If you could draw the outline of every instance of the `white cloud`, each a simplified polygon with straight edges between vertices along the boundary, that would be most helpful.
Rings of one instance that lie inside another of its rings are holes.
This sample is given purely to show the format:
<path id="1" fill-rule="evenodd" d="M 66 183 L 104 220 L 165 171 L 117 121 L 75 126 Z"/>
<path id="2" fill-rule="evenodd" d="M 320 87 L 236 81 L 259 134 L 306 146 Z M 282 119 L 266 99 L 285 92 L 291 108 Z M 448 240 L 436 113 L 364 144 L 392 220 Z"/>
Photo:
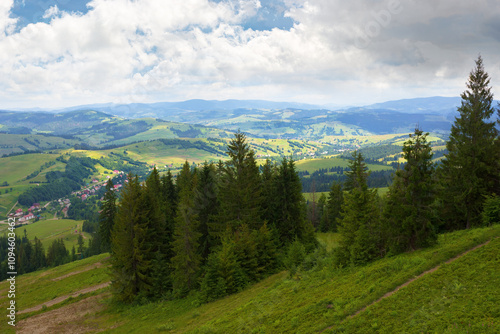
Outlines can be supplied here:
<path id="1" fill-rule="evenodd" d="M 5 37 L 6 34 L 10 34 L 14 31 L 17 20 L 13 18 L 10 17 L 10 12 L 14 4 L 14 0 L 2 0 L 0 3 L 0 40 Z"/>
<path id="2" fill-rule="evenodd" d="M 361 103 L 396 98 L 431 95 L 459 95 L 475 58 L 480 51 L 497 87 L 500 80 L 499 37 L 495 34 L 500 11 L 487 0 L 472 3 L 466 0 L 430 2 L 397 1 L 284 0 L 288 8 L 287 15 L 297 23 L 289 30 L 255 31 L 241 27 L 245 20 L 255 15 L 261 4 L 258 0 L 227 0 L 216 3 L 206 0 L 93 0 L 86 15 L 61 12 L 55 5 L 45 12 L 45 18 L 51 18 L 50 23 L 30 24 L 14 34 L 15 20 L 8 19 L 12 1 L 0 6 L 0 89 L 0 98 L 5 104 L 0 107 L 46 106 L 115 101 L 122 102 L 157 100 L 180 100 L 190 98 L 258 98 L 315 102 Z"/>
<path id="3" fill-rule="evenodd" d="M 60 13 L 60 11 L 57 5 L 53 5 L 55 6 L 48 7 L 50 8 L 46 10 L 43 16 L 44 19 L 46 19 L 54 17 L 59 15 Z"/>

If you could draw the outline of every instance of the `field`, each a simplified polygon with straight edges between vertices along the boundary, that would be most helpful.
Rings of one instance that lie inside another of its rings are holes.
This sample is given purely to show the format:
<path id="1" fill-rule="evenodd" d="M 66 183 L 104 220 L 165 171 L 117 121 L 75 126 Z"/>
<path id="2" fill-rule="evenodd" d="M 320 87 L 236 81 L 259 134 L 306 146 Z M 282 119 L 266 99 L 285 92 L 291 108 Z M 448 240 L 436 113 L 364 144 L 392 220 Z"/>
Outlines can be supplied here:
<path id="1" fill-rule="evenodd" d="M 32 240 L 36 237 L 41 240 L 43 245 L 46 250 L 55 239 L 63 238 L 66 247 L 70 252 L 73 246 L 77 247 L 77 242 L 78 236 L 81 232 L 83 221 L 78 221 L 67 219 L 50 219 L 48 220 L 41 220 L 37 222 L 17 228 L 15 231 L 18 236 L 24 235 L 24 230 L 26 230 L 29 239 Z M 83 232 L 83 234 L 85 245 L 87 245 L 90 237 L 89 233 Z"/>
<path id="2" fill-rule="evenodd" d="M 297 161 L 296 166 L 298 171 L 307 171 L 311 173 L 317 170 L 326 168 L 326 169 L 334 167 L 340 167 L 347 168 L 349 165 L 349 160 L 340 158 L 333 157 L 333 158 L 312 159 L 306 160 Z M 387 166 L 372 164 L 366 164 L 370 171 L 391 170 L 392 168 L 391 166 Z"/>
<path id="3" fill-rule="evenodd" d="M 456 232 L 440 235 L 437 246 L 375 261 L 363 267 L 334 268 L 328 253 L 316 257 L 316 264 L 310 271 L 301 271 L 292 277 L 286 272 L 279 272 L 237 294 L 200 306 L 195 293 L 182 300 L 171 300 L 132 306 L 121 306 L 111 303 L 108 288 L 103 288 L 108 280 L 105 267 L 106 254 L 51 269 L 20 276 L 17 281 L 19 310 L 39 306 L 35 311 L 18 315 L 18 333 L 27 333 L 36 326 L 53 332 L 82 330 L 86 332 L 143 333 L 165 332 L 172 333 L 317 333 L 323 331 L 327 333 L 341 332 L 352 333 L 417 333 L 433 331 L 452 333 L 494 333 L 500 330 L 498 283 L 500 275 L 498 263 L 500 240 L 500 226 Z M 385 299 L 378 301 L 381 297 L 421 274 L 434 268 L 434 272 L 429 272 Z M 337 241 L 335 235 L 319 235 L 318 238 L 333 247 Z M 76 296 L 53 306 L 51 300 L 61 300 L 70 295 Z M 0 323 L 0 331 L 10 333 L 5 321 Z M 7 297 L 0 298 L 0 308 L 6 309 Z M 493 241 L 475 250 L 463 253 L 489 240 Z M 5 297 L 6 282 L 1 282 L 0 289 Z M 461 254 L 465 255 L 449 263 L 445 262 Z M 84 287 L 95 287 L 96 291 Z M 358 315 L 349 317 L 359 311 Z"/>

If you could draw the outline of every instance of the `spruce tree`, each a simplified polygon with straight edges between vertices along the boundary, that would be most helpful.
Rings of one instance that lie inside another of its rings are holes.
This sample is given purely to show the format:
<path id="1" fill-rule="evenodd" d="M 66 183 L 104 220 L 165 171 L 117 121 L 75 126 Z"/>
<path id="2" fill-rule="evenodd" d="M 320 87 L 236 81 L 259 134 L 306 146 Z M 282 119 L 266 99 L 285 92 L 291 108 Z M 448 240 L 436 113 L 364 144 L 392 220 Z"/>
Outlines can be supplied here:
<path id="1" fill-rule="evenodd" d="M 115 298 L 119 301 L 128 303 L 136 300 L 139 295 L 149 295 L 152 283 L 149 276 L 151 268 L 151 263 L 146 260 L 145 252 L 147 252 L 146 245 L 147 232 L 145 224 L 141 221 L 141 188 L 137 176 L 133 177 L 130 173 L 127 178 L 128 182 L 124 185 L 121 195 L 120 203 L 117 208 L 117 213 L 114 227 L 112 231 L 111 274 L 112 278 L 111 289 Z"/>
<path id="2" fill-rule="evenodd" d="M 228 145 L 228 153 L 230 160 L 224 165 L 221 179 L 219 195 L 221 207 L 220 205 L 219 225 L 214 225 L 214 234 L 219 236 L 226 231 L 226 225 L 228 225 L 235 231 L 241 224 L 246 224 L 252 229 L 258 229 L 262 224 L 260 217 L 261 215 L 261 194 L 259 169 L 255 160 L 255 154 L 246 142 L 246 136 L 242 133 L 238 131 L 235 136 Z"/>
<path id="3" fill-rule="evenodd" d="M 482 57 L 478 56 L 475 69 L 471 71 L 467 85 L 467 90 L 461 94 L 462 102 L 458 110 L 460 114 L 455 120 L 446 146 L 448 151 L 443 160 L 439 170 L 439 177 L 441 182 L 440 199 L 442 206 L 441 216 L 447 229 L 468 228 L 480 225 L 482 208 L 486 195 L 498 193 L 499 179 L 499 150 L 495 143 L 498 133 L 494 121 L 489 121 L 495 111 L 492 106 L 493 96 L 491 91 L 489 75 L 484 70 Z"/>
<path id="4" fill-rule="evenodd" d="M 305 237 L 307 228 L 305 219 L 306 213 L 304 209 L 305 205 L 305 201 L 302 194 L 302 186 L 293 160 L 284 158 L 278 168 L 274 186 L 275 190 L 275 212 L 276 216 L 274 223 L 283 243 L 288 244 L 292 242 L 298 237 L 301 241 Z"/>
<path id="5" fill-rule="evenodd" d="M 433 177 L 434 167 L 432 160 L 432 149 L 426 139 L 428 134 L 419 129 L 415 129 L 414 135 L 410 134 L 410 139 L 403 144 L 403 158 L 407 161 L 403 169 L 397 171 L 387 197 L 387 201 L 384 211 L 384 219 L 386 226 L 384 235 L 388 238 L 387 245 L 394 254 L 427 246 L 435 242 L 436 238 L 435 229 L 433 225 L 433 210 L 431 206 L 434 202 L 435 190 Z"/>
<path id="6" fill-rule="evenodd" d="M 113 183 L 110 178 L 106 185 L 106 191 L 104 195 L 103 201 L 101 203 L 101 211 L 99 217 L 99 233 L 101 237 L 101 250 L 105 251 L 107 252 L 111 250 L 111 231 L 112 231 L 116 214 L 116 201 L 117 197 L 115 192 Z"/>
<path id="7" fill-rule="evenodd" d="M 341 220 L 341 210 L 344 200 L 344 194 L 343 189 L 341 184 L 337 182 L 334 182 L 331 187 L 328 197 L 326 214 L 327 218 L 326 219 L 328 223 L 328 231 L 337 231 L 337 223 L 340 218 Z"/>
<path id="8" fill-rule="evenodd" d="M 380 214 L 378 204 L 378 196 L 376 190 L 370 190 L 367 185 L 368 169 L 360 152 L 355 151 L 353 154 L 353 159 L 350 163 L 350 170 L 347 174 L 348 178 L 346 182 L 346 186 L 349 190 L 345 197 L 342 209 L 342 218 L 339 222 L 339 232 L 341 236 L 340 245 L 337 252 L 338 262 L 343 264 L 350 263 L 355 265 L 366 263 L 380 256 L 380 244 L 381 240 L 380 225 Z"/>
<path id="9" fill-rule="evenodd" d="M 199 172 L 198 184 L 194 192 L 194 208 L 199 220 L 199 231 L 201 235 L 199 242 L 200 244 L 200 254 L 203 260 L 206 260 L 211 248 L 216 244 L 216 240 L 209 233 L 210 226 L 214 224 L 218 218 L 219 204 L 217 196 L 218 188 L 216 176 L 216 170 L 214 165 L 206 162 L 205 163 Z"/>
<path id="10" fill-rule="evenodd" d="M 177 185 L 179 196 L 179 202 L 175 222 L 174 237 L 172 243 L 173 256 L 171 260 L 173 289 L 178 295 L 183 296 L 196 287 L 200 268 L 201 256 L 199 252 L 199 239 L 202 234 L 198 232 L 199 226 L 198 216 L 194 210 L 193 195 L 197 177 L 191 170 L 187 160 L 177 178 Z"/>
<path id="11" fill-rule="evenodd" d="M 151 263 L 151 271 L 146 274 L 152 283 L 152 294 L 156 297 L 160 297 L 168 291 L 171 286 L 169 278 L 169 254 L 171 254 L 170 236 L 167 233 L 167 227 L 165 211 L 165 204 L 161 195 L 162 191 L 162 186 L 159 174 L 155 166 L 142 187 L 140 202 L 141 222 L 145 228 L 147 235 L 144 246 L 146 250 L 144 253 L 144 260 Z"/>

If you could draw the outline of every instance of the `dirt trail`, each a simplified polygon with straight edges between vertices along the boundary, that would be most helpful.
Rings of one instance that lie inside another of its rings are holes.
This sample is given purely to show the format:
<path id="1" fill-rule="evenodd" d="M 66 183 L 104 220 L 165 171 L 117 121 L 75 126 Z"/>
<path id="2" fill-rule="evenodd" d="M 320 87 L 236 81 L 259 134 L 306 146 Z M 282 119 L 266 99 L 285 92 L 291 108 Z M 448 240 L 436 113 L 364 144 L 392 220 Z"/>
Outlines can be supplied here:
<path id="1" fill-rule="evenodd" d="M 384 299 L 389 297 L 396 293 L 400 289 L 407 286 L 414 281 L 418 279 L 439 269 L 442 265 L 441 263 L 435 267 L 426 271 L 411 279 L 387 293 L 375 301 L 364 307 L 353 314 L 344 319 L 343 321 L 350 319 L 356 316 L 367 309 L 369 307 L 379 302 Z M 488 244 L 491 241 L 489 240 L 484 243 L 476 246 L 448 260 L 443 263 L 448 264 L 458 259 L 472 251 L 473 251 Z M 321 331 L 322 332 L 328 330 L 333 329 L 333 325 Z"/>
<path id="2" fill-rule="evenodd" d="M 101 262 L 97 262 L 93 264 L 92 265 L 78 271 L 74 271 L 69 273 L 52 279 L 52 281 L 59 281 L 65 278 L 78 274 L 95 269 L 99 268 L 103 265 L 102 264 Z"/>
<path id="3" fill-rule="evenodd" d="M 71 297 L 75 298 L 79 296 L 81 294 L 92 292 L 106 287 L 110 285 L 111 282 L 107 282 L 98 285 L 89 287 L 73 293 L 71 294 L 58 297 L 39 305 L 26 309 L 17 312 L 17 314 L 21 314 L 26 313 L 38 311 L 42 309 L 44 305 L 47 307 L 60 303 L 67 299 Z"/>
<path id="4" fill-rule="evenodd" d="M 30 334 L 55 333 L 70 333 L 75 334 L 92 332 L 99 329 L 85 323 L 82 323 L 82 319 L 87 319 L 97 312 L 103 310 L 106 306 L 101 301 L 107 297 L 107 294 L 101 294 L 99 295 L 90 297 L 66 306 L 53 310 L 22 320 L 17 323 L 16 332 Z"/>

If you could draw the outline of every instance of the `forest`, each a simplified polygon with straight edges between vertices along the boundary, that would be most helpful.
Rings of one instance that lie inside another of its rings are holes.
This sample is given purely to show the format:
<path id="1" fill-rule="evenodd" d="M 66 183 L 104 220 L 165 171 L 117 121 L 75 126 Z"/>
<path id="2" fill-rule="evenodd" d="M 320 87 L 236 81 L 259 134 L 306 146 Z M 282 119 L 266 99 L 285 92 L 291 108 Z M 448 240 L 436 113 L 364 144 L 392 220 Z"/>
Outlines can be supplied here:
<path id="1" fill-rule="evenodd" d="M 111 251 L 112 273 L 112 292 L 118 302 L 139 303 L 158 298 L 179 298 L 198 290 L 202 302 L 207 302 L 238 291 L 283 267 L 292 271 L 306 253 L 314 252 L 318 245 L 314 235 L 315 227 L 308 219 L 300 179 L 293 160 L 285 158 L 277 165 L 268 161 L 260 170 L 242 132 L 238 132 L 227 147 L 228 161 L 192 169 L 187 161 L 174 183 L 170 173 L 161 177 L 155 169 L 143 184 L 131 174 L 118 202 L 114 192 L 108 190 L 102 205 L 99 231 L 103 250 Z M 395 173 L 388 194 L 383 198 L 377 195 L 377 191 L 368 187 L 369 174 L 362 152 L 354 151 L 343 183 L 333 183 L 328 198 L 324 197 L 320 230 L 337 230 L 341 236 L 340 245 L 334 252 L 336 266 L 362 265 L 379 258 L 430 246 L 436 242 L 438 233 L 489 225 L 499 220 L 500 150 L 496 124 L 490 120 L 495 112 L 488 75 L 482 65 L 482 59 L 478 58 L 475 69 L 471 72 L 467 89 L 462 95 L 462 104 L 446 145 L 447 153 L 438 167 L 432 162 L 433 154 L 425 132 L 417 127 L 405 142 L 402 151 L 406 164 Z"/>

